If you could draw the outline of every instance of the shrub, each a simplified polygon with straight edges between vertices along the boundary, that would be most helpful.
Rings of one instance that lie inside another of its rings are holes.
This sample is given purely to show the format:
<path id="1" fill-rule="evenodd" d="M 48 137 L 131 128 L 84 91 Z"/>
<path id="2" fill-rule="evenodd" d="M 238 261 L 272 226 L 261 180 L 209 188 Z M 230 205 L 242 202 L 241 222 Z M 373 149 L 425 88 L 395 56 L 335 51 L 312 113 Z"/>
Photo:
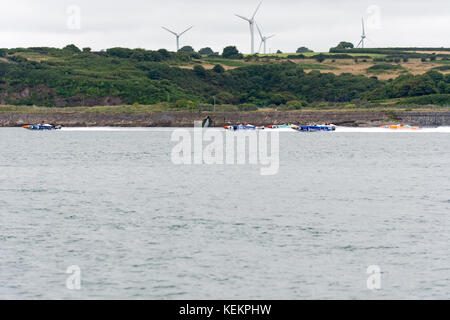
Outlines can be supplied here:
<path id="1" fill-rule="evenodd" d="M 170 58 L 171 56 L 170 52 L 168 50 L 164 49 L 159 49 L 157 52 L 162 56 L 164 60 L 166 60 Z"/>
<path id="2" fill-rule="evenodd" d="M 203 48 L 198 51 L 198 53 L 202 54 L 203 55 L 213 55 L 214 53 L 214 51 L 209 47 L 205 47 L 207 48 Z"/>
<path id="3" fill-rule="evenodd" d="M 352 43 L 343 41 L 342 43 L 341 41 L 335 49 L 352 49 L 354 48 L 354 44 Z"/>
<path id="4" fill-rule="evenodd" d="M 320 55 L 315 55 L 313 58 L 320 63 L 322 63 L 324 60 L 325 62 L 326 56 L 322 54 L 318 54 Z"/>
<path id="5" fill-rule="evenodd" d="M 371 72 L 375 73 L 380 72 L 398 70 L 403 70 L 403 67 L 399 66 L 400 65 L 395 65 L 384 63 L 380 64 L 376 64 L 372 66 L 367 69 L 367 72 Z"/>
<path id="6" fill-rule="evenodd" d="M 179 51 L 189 53 L 193 53 L 196 51 L 192 48 L 194 47 L 189 46 L 185 46 L 180 49 L 179 50 Z"/>
<path id="7" fill-rule="evenodd" d="M 305 59 L 306 57 L 305 55 L 301 54 L 297 55 L 288 55 L 287 58 L 290 59 L 294 59 L 292 60 L 299 59 Z"/>
<path id="8" fill-rule="evenodd" d="M 238 48 L 237 50 L 236 46 L 229 46 L 225 48 L 224 49 L 222 55 L 223 58 L 230 59 L 242 59 L 243 57 L 243 55 L 239 53 Z"/>
<path id="9" fill-rule="evenodd" d="M 70 44 L 63 48 L 63 50 L 68 52 L 75 53 L 80 53 L 81 51 L 80 49 L 73 44 Z"/>
<path id="10" fill-rule="evenodd" d="M 292 110 L 299 110 L 306 105 L 306 102 L 304 102 L 296 100 L 290 100 L 292 101 L 288 101 L 285 105 L 287 107 L 292 108 Z"/>
<path id="11" fill-rule="evenodd" d="M 133 52 L 133 50 L 126 48 L 121 48 L 117 47 L 115 48 L 111 48 L 106 50 L 106 53 L 110 56 L 112 56 L 120 58 L 129 58 L 132 56 Z"/>
<path id="12" fill-rule="evenodd" d="M 213 68 L 212 70 L 217 73 L 224 73 L 225 71 L 224 67 L 222 65 L 218 64 L 216 64 Z"/>
<path id="13" fill-rule="evenodd" d="M 206 75 L 206 71 L 204 67 L 200 65 L 195 65 L 193 69 L 193 70 L 196 74 L 198 76 L 204 78 Z"/>
<path id="14" fill-rule="evenodd" d="M 306 47 L 302 46 L 303 47 L 298 48 L 296 52 L 297 53 L 301 53 L 314 52 Z"/>
<path id="15" fill-rule="evenodd" d="M 196 104 L 192 101 L 188 100 L 177 100 L 173 106 L 175 109 L 182 110 L 193 110 L 196 108 Z"/>

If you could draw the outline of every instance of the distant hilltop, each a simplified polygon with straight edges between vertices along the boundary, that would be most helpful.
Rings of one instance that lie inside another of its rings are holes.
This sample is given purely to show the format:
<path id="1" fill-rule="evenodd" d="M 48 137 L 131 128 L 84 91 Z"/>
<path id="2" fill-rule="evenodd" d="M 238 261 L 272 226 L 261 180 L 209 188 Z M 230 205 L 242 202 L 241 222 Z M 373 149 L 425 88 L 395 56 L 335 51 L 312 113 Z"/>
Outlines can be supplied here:
<path id="1" fill-rule="evenodd" d="M 11 105 L 58 107 L 113 105 L 157 105 L 163 111 L 191 110 L 210 110 L 249 111 L 263 109 L 285 111 L 308 109 L 345 108 L 384 105 L 425 105 L 450 106 L 450 48 L 353 48 L 348 42 L 342 42 L 327 53 L 316 53 L 304 47 L 299 48 L 298 53 L 285 53 L 244 55 L 234 46 L 228 46 L 220 53 L 206 47 L 197 51 L 187 45 L 178 51 L 114 48 L 95 52 L 88 48 L 81 49 L 72 44 L 61 49 L 44 47 L 32 48 L 0 49 L 0 104 Z"/>

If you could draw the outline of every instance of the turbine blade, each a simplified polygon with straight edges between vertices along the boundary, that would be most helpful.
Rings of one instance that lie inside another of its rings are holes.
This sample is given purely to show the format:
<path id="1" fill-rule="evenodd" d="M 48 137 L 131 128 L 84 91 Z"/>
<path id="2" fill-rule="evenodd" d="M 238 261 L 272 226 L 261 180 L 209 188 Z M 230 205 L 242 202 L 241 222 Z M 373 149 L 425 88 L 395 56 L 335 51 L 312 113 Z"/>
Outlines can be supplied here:
<path id="1" fill-rule="evenodd" d="M 362 44 L 363 40 L 364 39 L 361 39 L 356 48 L 357 48 Z"/>
<path id="2" fill-rule="evenodd" d="M 240 18 L 249 22 L 251 22 L 251 20 L 247 18 L 240 15 L 235 14 L 236 16 Z"/>
<path id="3" fill-rule="evenodd" d="M 363 35 L 365 35 L 365 29 L 364 18 L 362 18 L 362 23 Z"/>
<path id="4" fill-rule="evenodd" d="M 172 31 L 165 27 L 162 27 L 162 28 L 171 33 L 175 35 L 176 36 L 178 36 L 178 34 Z"/>
<path id="5" fill-rule="evenodd" d="M 180 33 L 179 37 L 180 36 L 192 29 L 194 26 L 192 26 L 190 27 L 181 33 Z"/>
<path id="6" fill-rule="evenodd" d="M 276 36 L 275 34 L 267 37 L 266 36 L 266 40 L 272 38 Z"/>
<path id="7" fill-rule="evenodd" d="M 256 22 L 257 29 L 262 40 L 263 39 L 264 39 L 263 35 L 260 29 L 258 24 Z"/>
<path id="8" fill-rule="evenodd" d="M 254 19 L 259 9 L 263 2 L 262 0 L 256 9 L 251 20 L 255 20 Z"/>

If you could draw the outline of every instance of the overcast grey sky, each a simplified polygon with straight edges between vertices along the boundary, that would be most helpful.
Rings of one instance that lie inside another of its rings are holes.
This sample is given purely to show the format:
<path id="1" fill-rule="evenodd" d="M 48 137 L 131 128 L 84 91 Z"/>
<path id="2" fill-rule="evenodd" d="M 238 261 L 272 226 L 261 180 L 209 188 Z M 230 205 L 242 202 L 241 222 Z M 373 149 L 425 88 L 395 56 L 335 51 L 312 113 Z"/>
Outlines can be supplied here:
<path id="1" fill-rule="evenodd" d="M 162 25 L 181 31 L 191 25 L 196 27 L 181 38 L 181 45 L 191 45 L 196 49 L 208 46 L 219 52 L 223 47 L 234 44 L 244 53 L 250 52 L 250 40 L 248 23 L 235 17 L 234 13 L 250 17 L 260 0 L 136 0 L 116 1 L 112 0 L 15 0 L 3 5 L 0 23 L 0 47 L 63 46 L 72 42 L 80 47 L 90 47 L 96 50 L 117 46 L 137 48 L 157 49 L 162 48 L 175 49 L 175 38 L 161 28 Z M 275 33 L 276 37 L 268 41 L 268 47 L 273 51 L 293 52 L 300 46 L 306 46 L 316 51 L 326 51 L 342 40 L 358 43 L 361 32 L 361 17 L 367 17 L 368 46 L 417 46 L 450 47 L 450 0 L 277 0 L 265 0 L 256 18 L 265 34 Z M 77 7 L 82 11 L 78 20 Z M 258 37 L 256 48 L 260 45 Z"/>

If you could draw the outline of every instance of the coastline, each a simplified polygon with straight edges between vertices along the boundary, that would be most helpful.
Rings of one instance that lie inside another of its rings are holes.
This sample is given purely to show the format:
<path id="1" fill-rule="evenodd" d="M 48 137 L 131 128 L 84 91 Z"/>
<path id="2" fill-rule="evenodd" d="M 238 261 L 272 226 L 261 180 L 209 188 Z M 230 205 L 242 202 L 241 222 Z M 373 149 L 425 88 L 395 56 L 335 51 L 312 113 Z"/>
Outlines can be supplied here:
<path id="1" fill-rule="evenodd" d="M 19 113 L 0 113 L 0 127 L 20 127 L 24 125 L 39 123 L 43 121 L 57 125 L 61 125 L 65 127 L 192 127 L 195 121 L 201 121 L 208 116 L 212 119 L 214 128 L 242 123 L 250 123 L 257 126 L 278 125 L 289 123 L 299 124 L 320 123 L 331 123 L 342 126 L 357 127 L 371 127 L 391 124 L 406 123 L 423 127 L 450 126 L 450 111 L 444 110 L 442 111 L 314 111 L 280 112 L 273 111 L 265 112 L 230 112 L 224 113 L 202 112 L 171 112 L 149 113 Z"/>

